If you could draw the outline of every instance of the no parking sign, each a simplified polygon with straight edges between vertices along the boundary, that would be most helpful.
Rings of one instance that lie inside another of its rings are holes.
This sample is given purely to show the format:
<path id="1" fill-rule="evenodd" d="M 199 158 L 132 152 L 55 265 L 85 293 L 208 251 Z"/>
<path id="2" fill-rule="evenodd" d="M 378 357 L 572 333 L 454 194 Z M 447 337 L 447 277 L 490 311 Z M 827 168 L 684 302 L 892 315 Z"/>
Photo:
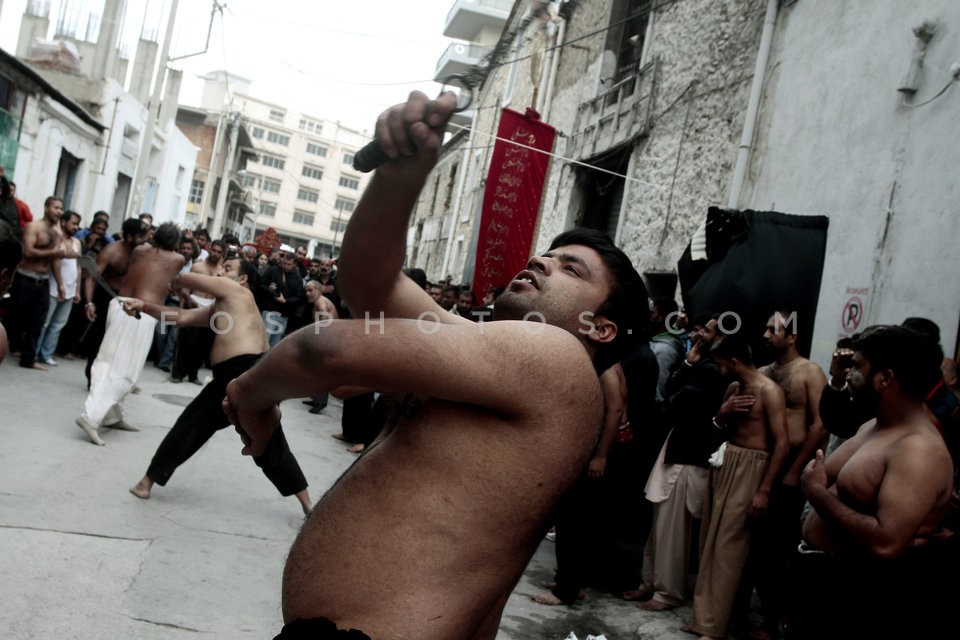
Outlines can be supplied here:
<path id="1" fill-rule="evenodd" d="M 841 328 L 843 334 L 848 335 L 855 333 L 863 329 L 863 321 L 866 315 L 866 309 L 869 293 L 869 288 L 858 288 L 848 287 L 846 293 L 846 298 L 843 307 L 840 320 Z"/>

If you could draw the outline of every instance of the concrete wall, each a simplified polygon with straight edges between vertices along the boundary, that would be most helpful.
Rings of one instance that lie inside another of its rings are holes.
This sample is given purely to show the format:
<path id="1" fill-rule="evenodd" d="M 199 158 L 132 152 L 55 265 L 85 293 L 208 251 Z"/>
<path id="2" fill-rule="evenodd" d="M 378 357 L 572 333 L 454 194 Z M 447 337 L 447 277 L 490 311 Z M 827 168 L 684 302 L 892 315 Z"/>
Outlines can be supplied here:
<path id="1" fill-rule="evenodd" d="M 951 64 L 960 61 L 960 6 L 954 0 L 928 0 L 922 3 L 906 3 L 895 0 L 808 0 L 794 3 L 781 12 L 750 181 L 747 207 L 801 214 L 827 214 L 830 218 L 826 260 L 814 336 L 814 359 L 826 366 L 835 340 L 845 332 L 841 322 L 846 302 L 858 296 L 867 308 L 860 329 L 872 323 L 897 323 L 910 316 L 927 316 L 939 324 L 947 352 L 955 351 L 960 303 L 960 281 L 956 275 L 960 191 L 955 175 L 960 162 L 960 124 L 957 117 L 960 99 L 956 86 L 926 106 L 908 108 L 897 91 L 918 43 L 911 29 L 926 20 L 936 24 L 936 32 L 927 49 L 922 78 L 914 103 L 924 102 L 949 82 Z"/>

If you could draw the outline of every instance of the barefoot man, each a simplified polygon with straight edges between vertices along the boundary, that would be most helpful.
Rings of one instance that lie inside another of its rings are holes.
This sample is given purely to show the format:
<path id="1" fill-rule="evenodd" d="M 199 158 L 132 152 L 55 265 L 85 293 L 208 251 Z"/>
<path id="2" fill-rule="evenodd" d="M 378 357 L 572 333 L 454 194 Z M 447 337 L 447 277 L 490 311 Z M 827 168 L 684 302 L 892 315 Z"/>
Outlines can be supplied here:
<path id="1" fill-rule="evenodd" d="M 640 327 L 635 295 L 643 283 L 627 257 L 603 233 L 576 229 L 560 235 L 546 253 L 531 258 L 496 303 L 497 322 L 478 323 L 442 312 L 424 290 L 402 273 L 409 216 L 436 159 L 455 98 L 449 91 L 433 102 L 415 91 L 407 103 L 388 110 L 378 121 L 376 136 L 389 159 L 374 174 L 346 230 L 340 261 L 340 289 L 354 320 L 336 320 L 319 332 L 307 326 L 274 347 L 257 365 L 228 385 L 225 407 L 245 442 L 244 454 L 260 454 L 278 421 L 277 403 L 285 398 L 311 396 L 346 384 L 420 395 L 393 430 L 366 451 L 317 504 L 297 538 L 287 560 L 283 584 L 283 638 L 336 637 L 336 629 L 357 629 L 348 637 L 382 640 L 493 640 L 505 602 L 544 535 L 555 503 L 588 464 L 603 416 L 603 399 L 591 355 L 610 363 L 619 359 L 621 342 Z M 375 553 L 357 552 L 357 540 L 376 540 Z"/>
<path id="2" fill-rule="evenodd" d="M 104 338 L 91 371 L 91 386 L 82 412 L 75 422 L 95 445 L 105 445 L 97 430 L 101 426 L 133 431 L 137 430 L 124 421 L 121 402 L 134 386 L 141 373 L 152 342 L 156 320 L 150 317 L 133 318 L 124 314 L 120 299 L 110 301 Z M 128 270 L 118 294 L 122 297 L 134 297 L 156 305 L 161 304 L 165 298 L 171 281 L 184 264 L 184 257 L 176 251 L 179 241 L 179 231 L 175 223 L 164 223 L 156 231 L 152 245 L 143 244 L 132 251 Z"/>
<path id="3" fill-rule="evenodd" d="M 212 329 L 215 336 L 210 356 L 214 378 L 185 409 L 159 446 L 144 476 L 130 491 L 139 498 L 148 499 L 154 483 L 164 486 L 177 468 L 195 454 L 217 431 L 230 425 L 221 407 L 227 383 L 253 366 L 268 349 L 265 329 L 251 290 L 256 284 L 257 272 L 255 264 L 232 257 L 224 261 L 218 277 L 189 273 L 179 275 L 173 280 L 174 289 L 184 288 L 214 299 L 214 304 L 191 309 L 160 306 L 136 299 L 128 299 L 122 304 L 129 315 L 147 313 L 165 324 L 177 326 L 199 326 Z M 305 515 L 313 507 L 307 490 L 307 482 L 285 439 L 282 429 L 278 426 L 262 454 L 253 460 L 283 496 L 296 495 Z"/>
<path id="4" fill-rule="evenodd" d="M 846 378 L 853 392 L 876 410 L 876 419 L 866 423 L 825 461 L 821 450 L 802 474 L 802 489 L 813 508 L 803 523 L 803 542 L 794 558 L 794 595 L 788 610 L 790 638 L 942 638 L 956 636 L 955 620 L 949 613 L 956 605 L 956 542 L 952 557 L 944 542 L 935 539 L 951 497 L 953 468 L 948 449 L 923 408 L 924 394 L 938 378 L 942 352 L 934 341 L 902 326 L 869 327 L 854 343 L 853 367 Z"/>
<path id="5" fill-rule="evenodd" d="M 121 228 L 122 241 L 109 243 L 97 254 L 97 266 L 101 276 L 116 293 L 123 288 L 124 280 L 130 264 L 130 259 L 135 248 L 146 242 L 147 230 L 143 223 L 137 219 L 130 218 L 123 221 Z M 99 286 L 92 277 L 87 277 L 84 282 L 84 308 L 88 321 L 92 322 L 87 340 L 89 354 L 85 370 L 88 391 L 90 387 L 92 367 L 97 355 L 105 333 L 110 297 L 104 288 Z"/>
<path id="6" fill-rule="evenodd" d="M 707 639 L 726 637 L 735 596 L 751 543 L 749 520 L 765 515 L 774 483 L 784 464 L 788 451 L 784 397 L 781 389 L 755 367 L 750 347 L 742 334 L 732 334 L 725 337 L 710 351 L 721 371 L 734 377 L 723 404 L 714 420 L 715 425 L 727 432 L 727 440 L 710 461 L 712 466 L 702 525 L 700 567 L 693 600 L 693 623 L 683 629 Z"/>
<path id="7" fill-rule="evenodd" d="M 52 195 L 45 200 L 43 218 L 27 225 L 23 233 L 23 259 L 16 271 L 6 309 L 13 322 L 10 337 L 13 343 L 13 350 L 20 351 L 20 366 L 45 371 L 47 367 L 37 362 L 38 344 L 49 306 L 49 280 L 51 276 L 51 266 L 55 258 L 76 258 L 76 253 L 63 244 L 60 220 L 63 210 L 62 200 Z"/>

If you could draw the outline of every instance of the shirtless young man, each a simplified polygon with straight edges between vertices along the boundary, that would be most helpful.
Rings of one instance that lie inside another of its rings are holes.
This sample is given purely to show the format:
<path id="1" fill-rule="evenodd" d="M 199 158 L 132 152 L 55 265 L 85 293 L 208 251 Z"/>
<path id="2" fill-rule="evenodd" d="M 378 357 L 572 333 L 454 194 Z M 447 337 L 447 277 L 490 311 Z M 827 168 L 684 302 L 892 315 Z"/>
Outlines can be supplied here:
<path id="1" fill-rule="evenodd" d="M 800 355 L 797 349 L 797 316 L 795 312 L 777 311 L 768 318 L 763 339 L 768 350 L 776 359 L 759 370 L 783 389 L 785 398 L 789 451 L 782 475 L 773 486 L 767 522 L 757 533 L 750 564 L 764 612 L 764 624 L 756 637 L 777 637 L 784 613 L 787 565 L 800 540 L 800 523 L 805 501 L 799 486 L 801 471 L 814 456 L 817 449 L 825 446 L 828 434 L 819 414 L 820 399 L 828 379 L 818 365 Z"/>
<path id="2" fill-rule="evenodd" d="M 97 430 L 101 426 L 133 431 L 137 431 L 123 420 L 121 402 L 134 386 L 141 373 L 152 342 L 156 321 L 152 318 L 132 318 L 123 313 L 120 299 L 108 304 L 105 336 L 91 371 L 91 386 L 82 412 L 75 422 L 95 445 L 105 445 Z M 134 297 L 159 306 L 164 301 L 170 282 L 183 266 L 185 258 L 176 251 L 179 241 L 179 230 L 174 223 L 164 223 L 156 231 L 152 245 L 144 244 L 134 249 L 130 257 L 129 266 L 118 293 L 122 297 Z"/>
<path id="3" fill-rule="evenodd" d="M 189 273 L 178 275 L 173 282 L 174 289 L 182 287 L 214 297 L 213 305 L 189 309 L 160 306 L 137 299 L 126 299 L 122 306 L 128 314 L 146 313 L 169 325 L 213 328 L 215 336 L 210 356 L 214 378 L 185 409 L 159 446 L 144 476 L 129 492 L 140 498 L 148 499 L 154 483 L 164 486 L 177 468 L 195 454 L 217 431 L 230 425 L 221 407 L 227 383 L 253 366 L 268 349 L 264 326 L 251 290 L 257 277 L 256 265 L 235 257 L 224 261 L 218 277 Z M 296 495 L 305 515 L 312 507 L 305 478 L 285 439 L 282 429 L 278 426 L 262 455 L 255 457 L 254 461 L 283 496 Z"/>
<path id="4" fill-rule="evenodd" d="M 123 286 L 124 280 L 129 267 L 131 256 L 135 248 L 146 242 L 147 229 L 139 220 L 130 218 L 123 221 L 121 228 L 121 241 L 108 244 L 97 254 L 97 264 L 100 274 L 115 292 L 119 292 Z M 107 312 L 111 299 L 103 287 L 98 286 L 95 279 L 88 277 L 83 282 L 84 309 L 88 320 L 93 323 L 87 340 L 89 352 L 85 371 L 88 391 L 90 387 L 92 367 L 100 348 L 106 328 Z"/>
<path id="5" fill-rule="evenodd" d="M 351 385 L 422 395 L 391 433 L 369 448 L 324 496 L 305 523 L 287 559 L 283 589 L 284 638 L 336 637 L 336 628 L 361 630 L 350 638 L 441 640 L 494 639 L 505 602 L 544 535 L 557 500 L 583 471 L 595 445 L 603 414 L 603 399 L 592 359 L 617 362 L 627 331 L 640 328 L 635 295 L 643 283 L 627 257 L 599 232 L 577 230 L 556 238 L 549 252 L 533 257 L 496 303 L 497 321 L 480 324 L 440 311 L 426 292 L 402 273 L 409 216 L 436 158 L 455 99 L 449 92 L 432 102 L 415 91 L 407 103 L 386 111 L 377 124 L 377 136 L 390 159 L 374 174 L 346 230 L 338 275 L 344 299 L 357 320 L 338 320 L 318 333 L 308 326 L 277 345 L 255 367 L 229 384 L 224 405 L 246 444 L 244 454 L 259 454 L 280 417 L 276 402 Z M 357 553 L 356 540 L 375 540 L 377 544 Z"/>
<path id="6" fill-rule="evenodd" d="M 191 383 L 203 385 L 199 378 L 199 370 L 209 356 L 214 336 L 209 326 L 189 326 L 178 332 L 175 355 L 170 378 L 171 382 L 180 383 L 185 376 Z M 190 269 L 191 273 L 209 276 L 215 276 L 219 273 L 226 250 L 225 242 L 216 239 L 210 245 L 205 259 L 196 259 Z M 186 309 L 206 307 L 214 303 L 214 298 L 203 291 L 195 291 L 185 288 L 181 296 L 181 307 Z"/>
<path id="7" fill-rule="evenodd" d="M 821 450 L 803 472 L 801 488 L 813 507 L 803 524 L 803 543 L 794 560 L 796 590 L 789 611 L 791 637 L 804 638 L 936 638 L 956 636 L 955 620 L 949 613 L 956 605 L 956 565 L 944 560 L 942 543 L 934 539 L 951 498 L 953 467 L 947 447 L 923 408 L 924 395 L 938 376 L 942 353 L 935 342 L 903 326 L 869 327 L 854 343 L 854 365 L 847 377 L 851 390 L 875 409 L 876 419 L 869 422 L 825 460 Z"/>
<path id="8" fill-rule="evenodd" d="M 727 634 L 735 597 L 751 544 L 750 520 L 764 516 L 768 509 L 771 491 L 788 455 L 784 396 L 782 390 L 755 367 L 750 347 L 742 334 L 725 335 L 710 352 L 722 372 L 732 375 L 734 380 L 728 388 L 724 402 L 714 420 L 714 424 L 728 433 L 717 468 L 714 459 L 704 508 L 700 563 L 693 601 L 693 623 L 683 629 L 705 638 L 724 638 Z"/>
<path id="9" fill-rule="evenodd" d="M 60 218 L 63 212 L 63 204 L 59 198 L 52 196 L 45 200 L 43 218 L 28 224 L 23 232 L 23 259 L 16 271 L 11 290 L 11 296 L 6 306 L 11 322 L 10 328 L 14 351 L 20 351 L 20 366 L 45 371 L 47 367 L 37 362 L 38 343 L 49 307 L 49 281 L 51 277 L 51 266 L 54 258 L 76 258 L 76 253 L 63 244 Z"/>

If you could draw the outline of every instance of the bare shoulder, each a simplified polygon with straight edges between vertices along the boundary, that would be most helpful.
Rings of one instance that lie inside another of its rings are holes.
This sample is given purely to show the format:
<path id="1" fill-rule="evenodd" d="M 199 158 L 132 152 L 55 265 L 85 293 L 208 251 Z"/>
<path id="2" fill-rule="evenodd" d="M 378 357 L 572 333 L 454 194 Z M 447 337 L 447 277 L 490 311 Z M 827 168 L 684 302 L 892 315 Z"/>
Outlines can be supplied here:
<path id="1" fill-rule="evenodd" d="M 799 368 L 799 375 L 804 381 L 810 384 L 818 384 L 821 386 L 826 383 L 826 375 L 819 365 L 808 359 L 804 359 Z"/>

